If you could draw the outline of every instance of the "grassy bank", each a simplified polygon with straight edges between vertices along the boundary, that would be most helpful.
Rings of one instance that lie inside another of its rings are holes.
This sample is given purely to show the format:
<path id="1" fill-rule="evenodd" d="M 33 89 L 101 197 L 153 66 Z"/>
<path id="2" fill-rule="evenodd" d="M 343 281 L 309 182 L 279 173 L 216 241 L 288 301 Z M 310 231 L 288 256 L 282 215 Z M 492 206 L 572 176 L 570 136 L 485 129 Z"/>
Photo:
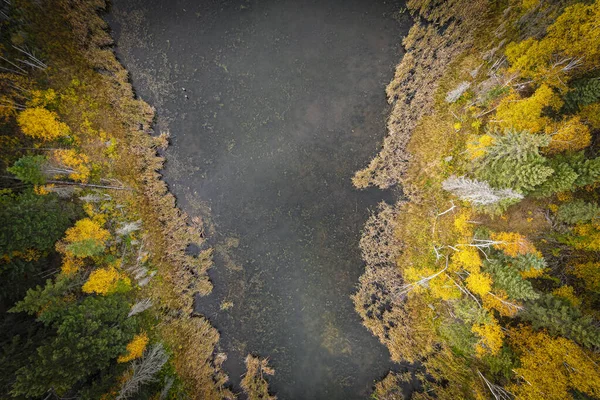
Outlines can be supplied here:
<path id="1" fill-rule="evenodd" d="M 600 178 L 600 159 L 596 158 L 600 93 L 598 87 L 600 38 L 597 24 L 600 8 L 599 2 L 477 1 L 452 1 L 448 2 L 408 1 L 408 8 L 416 21 L 404 42 L 407 52 L 386 92 L 393 107 L 388 123 L 388 134 L 380 154 L 353 179 L 356 187 L 401 185 L 408 198 L 393 205 L 382 205 L 364 229 L 361 247 L 367 266 L 353 301 L 366 326 L 388 347 L 394 360 L 416 362 L 423 366 L 407 374 L 392 373 L 376 386 L 375 399 L 425 398 L 497 398 L 540 399 L 595 398 L 600 394 L 600 379 L 596 371 L 600 333 L 597 320 L 598 292 L 598 182 Z"/>
<path id="2" fill-rule="evenodd" d="M 174 398 L 186 393 L 190 398 L 215 399 L 234 397 L 224 386 L 227 378 L 220 368 L 225 356 L 214 352 L 220 335 L 203 317 L 192 314 L 193 293 L 208 294 L 212 288 L 205 271 L 211 266 L 211 250 L 205 246 L 201 219 L 190 219 L 178 209 L 159 173 L 164 161 L 158 152 L 169 144 L 167 136 L 152 136 L 153 108 L 135 97 L 126 72 L 115 58 L 106 24 L 99 15 L 107 7 L 104 1 L 67 0 L 42 2 L 20 0 L 2 6 L 1 116 L 3 220 L 11 222 L 3 228 L 1 272 L 3 280 L 2 319 L 2 397 L 39 397 L 126 398 L 132 396 Z M 191 243 L 201 248 L 197 255 L 187 251 Z"/>

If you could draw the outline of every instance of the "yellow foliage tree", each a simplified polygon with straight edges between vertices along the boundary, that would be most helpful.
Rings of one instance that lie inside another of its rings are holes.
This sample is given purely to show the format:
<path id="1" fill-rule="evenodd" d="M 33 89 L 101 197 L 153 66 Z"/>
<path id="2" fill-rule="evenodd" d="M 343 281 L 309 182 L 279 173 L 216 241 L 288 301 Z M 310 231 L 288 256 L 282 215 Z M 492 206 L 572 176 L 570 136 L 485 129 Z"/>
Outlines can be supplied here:
<path id="1" fill-rule="evenodd" d="M 574 151 L 581 150 L 589 146 L 591 142 L 591 134 L 589 128 L 582 122 L 580 117 L 577 116 L 556 124 L 551 124 L 546 127 L 546 133 L 551 135 L 551 140 L 549 145 L 543 150 L 549 154 L 553 154 L 565 151 Z"/>
<path id="2" fill-rule="evenodd" d="M 463 238 L 468 238 L 472 237 L 473 233 L 473 224 L 471 221 L 471 209 L 462 208 L 455 218 L 453 223 L 455 231 Z"/>
<path id="3" fill-rule="evenodd" d="M 428 288 L 430 293 L 435 297 L 445 300 L 456 298 L 460 298 L 461 294 L 460 290 L 448 276 L 440 271 L 437 271 L 430 267 L 419 268 L 409 267 L 404 270 L 404 277 L 406 282 L 412 285 L 411 292 L 419 293 Z"/>
<path id="4" fill-rule="evenodd" d="M 558 95 L 546 84 L 542 84 L 533 95 L 527 98 L 521 98 L 519 94 L 514 93 L 502 99 L 497 108 L 495 120 L 504 128 L 510 128 L 522 131 L 526 130 L 532 133 L 543 132 L 546 126 L 553 122 L 550 118 L 541 116 L 546 107 L 557 109 L 562 106 L 562 101 Z"/>
<path id="5" fill-rule="evenodd" d="M 597 224 L 593 223 L 586 223 L 584 224 L 580 224 L 574 227 L 572 231 L 574 235 L 568 239 L 568 244 L 579 250 L 594 251 L 600 251 L 600 228 Z"/>
<path id="6" fill-rule="evenodd" d="M 145 332 L 134 336 L 131 342 L 127 344 L 127 354 L 118 357 L 117 361 L 120 363 L 124 363 L 141 357 L 146 349 L 149 339 Z"/>
<path id="7" fill-rule="evenodd" d="M 587 289 L 595 291 L 600 291 L 600 262 L 590 262 L 586 263 L 575 264 L 573 267 L 568 269 L 571 274 L 583 280 Z"/>
<path id="8" fill-rule="evenodd" d="M 575 389 L 588 395 L 594 397 L 600 396 L 600 382 L 597 371 L 597 356 L 584 350 L 572 341 L 562 337 L 552 337 L 543 331 L 535 332 L 529 327 L 521 326 L 517 329 L 512 329 L 509 335 L 511 343 L 520 354 L 520 366 L 514 370 L 522 382 L 508 386 L 508 390 L 514 394 L 517 399 L 530 400 L 546 399 L 551 400 L 563 400 L 572 398 L 570 391 Z"/>
<path id="9" fill-rule="evenodd" d="M 564 285 L 559 288 L 555 289 L 552 293 L 557 296 L 565 299 L 570 302 L 573 306 L 577 307 L 582 304 L 581 303 L 581 299 L 580 299 L 576 296 L 574 292 L 574 288 L 572 286 Z"/>
<path id="10" fill-rule="evenodd" d="M 492 145 L 494 141 L 493 137 L 487 134 L 485 134 L 478 137 L 477 140 L 467 143 L 467 150 L 472 161 L 473 160 L 482 157 L 486 154 L 486 148 Z"/>
<path id="11" fill-rule="evenodd" d="M 89 159 L 85 154 L 79 153 L 73 149 L 61 149 L 53 151 L 53 155 L 56 162 L 71 171 L 68 175 L 70 179 L 81 182 L 87 182 L 89 178 L 91 171 L 87 164 L 89 163 Z"/>
<path id="12" fill-rule="evenodd" d="M 518 272 L 524 279 L 537 278 L 543 275 L 545 271 L 545 268 L 539 269 L 534 266 L 532 266 L 528 269 L 523 271 Z"/>
<path id="13" fill-rule="evenodd" d="M 505 292 L 501 290 L 496 290 L 494 294 L 490 292 L 486 294 L 482 297 L 484 307 L 489 310 L 493 309 L 499 312 L 499 314 L 503 316 L 514 317 L 521 308 L 521 304 L 510 300 Z"/>
<path id="14" fill-rule="evenodd" d="M 540 2 L 540 0 L 522 0 L 521 4 L 522 8 L 526 10 L 530 10 L 536 7 L 537 7 Z"/>
<path id="15" fill-rule="evenodd" d="M 481 296 L 483 296 L 489 292 L 490 292 L 492 284 L 492 279 L 490 275 L 486 273 L 471 273 L 466 280 L 467 288 L 472 292 Z"/>
<path id="16" fill-rule="evenodd" d="M 600 19 L 600 0 L 596 0 L 592 4 L 577 3 L 567 8 L 547 30 L 546 36 L 539 40 L 532 38 L 516 43 L 511 43 L 507 46 L 505 54 L 511 65 L 510 72 L 517 72 L 524 78 L 542 79 L 557 86 L 562 85 L 561 76 L 568 73 L 575 66 L 584 71 L 597 68 L 600 61 L 600 33 L 597 23 Z"/>
<path id="17" fill-rule="evenodd" d="M 472 273 L 476 273 L 480 271 L 482 263 L 481 257 L 478 250 L 474 247 L 470 246 L 461 246 L 458 251 L 452 255 L 451 270 L 456 271 L 464 269 Z"/>
<path id="18" fill-rule="evenodd" d="M 515 257 L 519 255 L 530 254 L 532 253 L 541 256 L 541 255 L 536 249 L 534 245 L 524 236 L 515 232 L 500 232 L 491 234 L 491 239 L 501 243 L 493 244 L 494 248 L 503 252 L 508 256 Z"/>
<path id="19" fill-rule="evenodd" d="M 57 248 L 65 254 L 83 257 L 95 255 L 104 250 L 107 241 L 110 237 L 110 232 L 102 227 L 100 223 L 89 218 L 85 218 L 76 222 L 75 226 L 69 228 L 66 232 L 64 241 L 68 246 L 58 245 Z"/>
<path id="20" fill-rule="evenodd" d="M 63 260 L 63 262 L 61 266 L 61 272 L 66 275 L 71 275 L 79 271 L 84 264 L 82 260 L 78 258 L 72 257 L 67 255 Z"/>
<path id="21" fill-rule="evenodd" d="M 600 129 L 600 103 L 594 103 L 583 107 L 578 114 L 591 128 L 596 129 Z"/>
<path id="22" fill-rule="evenodd" d="M 33 138 L 48 141 L 54 140 L 62 136 L 68 135 L 70 131 L 68 127 L 65 123 L 59 121 L 57 114 L 41 107 L 36 107 L 32 108 L 28 108 L 18 114 L 17 121 L 24 134 Z"/>
<path id="23" fill-rule="evenodd" d="M 130 279 L 124 274 L 119 272 L 114 266 L 104 268 L 100 268 L 93 271 L 86 282 L 82 287 L 82 291 L 89 294 L 93 293 L 105 295 L 112 293 L 120 289 L 127 289 L 131 287 Z"/>
<path id="24" fill-rule="evenodd" d="M 491 322 L 484 324 L 474 324 L 471 331 L 475 333 L 481 338 L 475 346 L 476 355 L 481 356 L 488 354 L 496 355 L 502 346 L 505 335 L 500 326 L 495 318 L 491 317 Z"/>
<path id="25" fill-rule="evenodd" d="M 43 90 L 35 89 L 30 91 L 31 100 L 26 104 L 30 107 L 45 107 L 54 103 L 58 98 L 57 93 L 53 89 Z"/>
<path id="26" fill-rule="evenodd" d="M 445 274 L 441 274 L 428 282 L 430 293 L 435 297 L 446 301 L 453 299 L 457 299 L 461 297 L 462 293 L 453 281 Z"/>

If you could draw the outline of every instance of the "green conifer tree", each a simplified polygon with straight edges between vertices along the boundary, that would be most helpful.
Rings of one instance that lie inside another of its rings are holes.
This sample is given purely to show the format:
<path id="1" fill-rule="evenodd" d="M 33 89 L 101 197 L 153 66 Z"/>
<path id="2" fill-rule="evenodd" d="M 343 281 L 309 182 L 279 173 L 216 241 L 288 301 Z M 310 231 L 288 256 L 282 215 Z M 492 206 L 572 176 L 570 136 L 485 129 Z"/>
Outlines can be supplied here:
<path id="1" fill-rule="evenodd" d="M 598 348 L 600 345 L 600 331 L 592 317 L 582 315 L 580 310 L 574 307 L 566 300 L 555 296 L 551 294 L 544 294 L 537 300 L 526 303 L 525 308 L 521 315 L 523 319 L 532 323 L 534 329 L 546 328 L 550 334 L 563 336 L 572 340 L 588 348 Z"/>
<path id="2" fill-rule="evenodd" d="M 67 305 L 59 312 L 53 312 L 42 318 L 43 323 L 56 329 L 56 335 L 43 341 L 35 355 L 30 358 L 29 363 L 18 370 L 12 392 L 14 396 L 36 397 L 44 395 L 51 388 L 59 395 L 64 395 L 78 383 L 84 383 L 92 375 L 108 367 L 114 359 L 125 352 L 127 343 L 133 338 L 136 326 L 135 318 L 127 318 L 129 303 L 120 295 L 111 296 L 88 296 L 80 303 L 74 302 Z"/>
<path id="3" fill-rule="evenodd" d="M 545 182 L 555 172 L 548 164 L 548 160 L 540 154 L 540 148 L 549 145 L 550 138 L 544 135 L 533 135 L 526 131 L 507 130 L 502 133 L 494 133 L 489 135 L 493 138 L 492 144 L 485 148 L 485 155 L 476 162 L 475 173 L 477 178 L 489 182 L 493 187 L 502 188 L 507 188 L 526 193 Z"/>
<path id="4" fill-rule="evenodd" d="M 572 84 L 571 88 L 564 98 L 564 103 L 561 112 L 565 114 L 573 114 L 578 112 L 580 108 L 600 101 L 600 78 L 593 78 L 589 79 L 585 79 L 579 80 Z"/>
<path id="5" fill-rule="evenodd" d="M 532 193 L 533 196 L 538 197 L 547 197 L 559 192 L 570 190 L 574 187 L 576 181 L 579 175 L 575 171 L 573 168 L 566 163 L 554 159 L 549 162 L 553 169 L 554 173 L 541 183 Z"/>
<path id="6" fill-rule="evenodd" d="M 484 261 L 484 271 L 490 273 L 493 279 L 493 287 L 495 288 L 504 290 L 511 299 L 520 300 L 531 300 L 536 299 L 540 296 L 534 289 L 530 282 L 522 277 L 517 269 L 499 259 L 490 258 L 489 260 Z"/>
<path id="7" fill-rule="evenodd" d="M 26 183 L 34 184 L 38 185 L 46 183 L 46 178 L 43 173 L 42 168 L 47 161 L 46 156 L 38 155 L 36 156 L 25 156 L 16 161 L 12 167 L 7 168 L 7 171 L 15 175 L 19 179 Z"/>
<path id="8" fill-rule="evenodd" d="M 556 214 L 556 219 L 560 222 L 570 224 L 574 224 L 588 222 L 600 217 L 600 206 L 595 203 L 587 202 L 581 199 L 576 199 L 576 200 L 561 205 Z"/>

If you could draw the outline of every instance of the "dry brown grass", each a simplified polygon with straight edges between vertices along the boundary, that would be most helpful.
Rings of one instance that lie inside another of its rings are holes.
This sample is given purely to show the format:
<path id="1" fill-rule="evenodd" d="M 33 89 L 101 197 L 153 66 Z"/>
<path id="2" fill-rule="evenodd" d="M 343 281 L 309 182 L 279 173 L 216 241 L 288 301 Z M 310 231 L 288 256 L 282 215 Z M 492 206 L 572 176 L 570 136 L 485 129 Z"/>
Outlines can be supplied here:
<path id="1" fill-rule="evenodd" d="M 190 396 L 195 399 L 208 400 L 234 399 L 235 397 L 229 389 L 225 388 L 228 378 L 221 370 L 221 365 L 227 357 L 223 354 L 213 354 L 219 339 L 219 334 L 210 324 L 207 320 L 201 317 L 189 317 L 187 318 L 179 318 L 166 321 L 160 325 L 160 335 L 169 346 L 174 354 L 173 364 L 177 372 L 178 376 L 182 378 Z"/>
<path id="2" fill-rule="evenodd" d="M 408 161 L 414 157 L 406 150 L 413 131 L 422 117 L 432 112 L 435 103 L 434 98 L 440 79 L 457 57 L 472 45 L 473 36 L 484 21 L 490 4 L 485 0 L 479 0 L 468 2 L 457 0 L 442 2 L 420 0 L 408 2 L 408 7 L 412 10 L 417 10 L 419 18 L 410 30 L 403 42 L 406 53 L 396 69 L 394 78 L 386 89 L 388 100 L 393 106 L 387 125 L 388 134 L 384 140 L 382 150 L 370 163 L 368 167 L 356 173 L 353 182 L 356 187 L 364 188 L 370 185 L 387 188 L 398 183 L 406 170 Z M 440 33 L 441 26 L 445 31 Z"/>

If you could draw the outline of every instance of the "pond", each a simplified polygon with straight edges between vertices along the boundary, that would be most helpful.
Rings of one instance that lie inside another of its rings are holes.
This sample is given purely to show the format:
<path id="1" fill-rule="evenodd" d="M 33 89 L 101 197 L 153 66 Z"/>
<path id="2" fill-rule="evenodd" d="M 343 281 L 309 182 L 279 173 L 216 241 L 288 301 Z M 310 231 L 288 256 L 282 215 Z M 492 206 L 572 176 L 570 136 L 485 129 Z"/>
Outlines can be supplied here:
<path id="1" fill-rule="evenodd" d="M 402 55 L 401 40 L 409 27 L 408 17 L 401 13 L 401 2 L 377 0 L 211 0 L 113 0 L 109 19 L 117 45 L 117 54 L 130 72 L 137 94 L 157 108 L 157 130 L 169 130 L 172 136 L 164 176 L 184 212 L 205 219 L 210 243 L 215 250 L 215 264 L 210 273 L 215 288 L 210 295 L 196 300 L 196 307 L 221 333 L 220 350 L 229 355 L 224 367 L 236 391 L 244 370 L 243 359 L 249 352 L 269 359 L 277 374 L 270 379 L 272 390 L 280 399 L 367 399 L 375 381 L 382 378 L 392 366 L 386 348 L 363 327 L 350 298 L 364 267 L 358 247 L 362 225 L 380 200 L 392 201 L 393 194 L 376 190 L 356 191 L 351 184 L 351 176 L 375 155 L 383 140 L 388 107 L 384 89 Z"/>

